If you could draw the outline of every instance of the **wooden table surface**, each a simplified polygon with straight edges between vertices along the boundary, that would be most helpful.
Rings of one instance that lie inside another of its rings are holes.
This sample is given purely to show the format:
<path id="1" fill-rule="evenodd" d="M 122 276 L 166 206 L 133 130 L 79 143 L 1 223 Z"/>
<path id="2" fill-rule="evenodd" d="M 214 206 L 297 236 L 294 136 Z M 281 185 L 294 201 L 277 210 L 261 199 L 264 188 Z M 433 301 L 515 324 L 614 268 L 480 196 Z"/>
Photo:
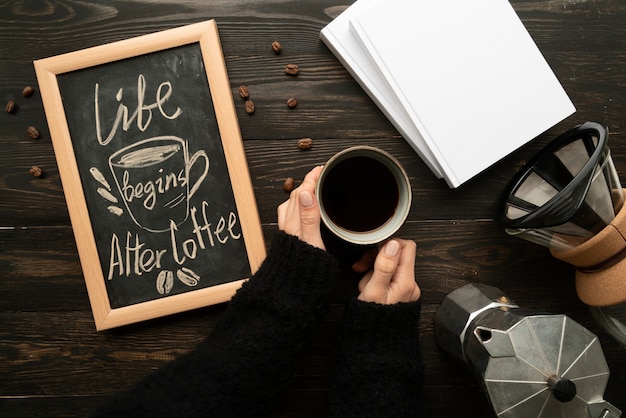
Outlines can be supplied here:
<path id="1" fill-rule="evenodd" d="M 408 171 L 413 187 L 414 201 L 409 220 L 398 235 L 418 241 L 416 275 L 423 292 L 422 345 L 426 369 L 424 397 L 432 416 L 493 417 L 489 404 L 472 375 L 451 361 L 435 344 L 433 317 L 444 295 L 469 282 L 497 286 L 524 308 L 568 315 L 599 336 L 611 373 L 604 399 L 626 411 L 626 351 L 597 325 L 574 291 L 574 268 L 551 257 L 547 249 L 507 235 L 498 222 L 498 200 L 508 182 L 521 165 L 558 134 L 589 119 L 608 125 L 613 159 L 625 185 L 626 161 L 626 3 L 621 0 L 512 0 L 512 4 L 577 107 L 577 113 L 454 191 L 438 181 L 318 37 L 320 30 L 351 3 L 337 0 L 225 0 L 149 1 L 6 0 L 0 3 L 0 97 L 4 103 L 13 98 L 20 106 L 15 114 L 0 114 L 0 417 L 84 416 L 95 403 L 193 347 L 207 334 L 225 307 L 220 305 L 111 330 L 96 333 L 53 149 L 35 77 L 33 60 L 213 18 L 217 21 L 233 93 L 245 83 L 255 98 L 256 113 L 248 116 L 240 100 L 235 101 L 266 243 L 277 229 L 275 207 L 288 196 L 281 187 L 286 176 L 301 179 L 308 170 L 348 146 L 368 143 L 393 153 Z M 327 416 L 328 390 L 343 309 L 343 292 L 337 292 L 327 318 L 304 356 L 292 386 L 282 397 L 275 416 Z M 302 69 L 297 78 L 286 77 L 281 70 L 286 63 L 295 63 Z M 315 146 L 304 153 L 296 148 L 297 138 L 312 137 Z M 31 124 L 41 131 L 40 139 L 30 139 L 24 131 Z M 283 44 L 283 55 L 274 55 L 269 45 L 276 39 Z M 27 100 L 21 96 L 23 86 L 36 86 L 36 93 Z M 37 178 L 28 173 L 33 164 L 42 167 L 44 176 Z M 480 120 L 468 130 L 489 129 L 489 120 Z M 300 101 L 295 109 L 289 109 L 285 103 L 291 95 Z M 412 65 L 414 57 L 407 55 L 407 64 Z"/>

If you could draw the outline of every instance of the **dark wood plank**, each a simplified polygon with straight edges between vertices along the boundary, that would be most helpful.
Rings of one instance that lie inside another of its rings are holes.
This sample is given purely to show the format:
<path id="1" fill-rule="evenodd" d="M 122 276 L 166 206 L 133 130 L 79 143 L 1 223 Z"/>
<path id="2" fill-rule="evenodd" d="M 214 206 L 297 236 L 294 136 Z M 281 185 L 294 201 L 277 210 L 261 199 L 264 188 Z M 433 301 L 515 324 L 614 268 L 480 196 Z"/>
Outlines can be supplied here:
<path id="1" fill-rule="evenodd" d="M 490 221 L 409 221 L 399 232 L 399 236 L 415 240 L 419 244 L 416 265 L 416 276 L 424 291 L 423 299 L 428 303 L 439 303 L 446 294 L 458 287 L 471 282 L 480 282 L 501 287 L 506 292 L 511 292 L 510 297 L 533 308 L 548 309 L 550 303 L 557 303 L 557 307 L 571 311 L 579 308 L 573 285 L 573 270 L 570 266 L 551 257 L 546 249 L 506 235 L 497 223 Z M 0 311 L 38 311 L 42 312 L 69 310 L 89 311 L 84 283 L 71 227 L 4 228 L 0 233 L 0 276 L 2 280 L 4 297 L 0 299 Z M 274 224 L 263 229 L 266 241 L 270 241 L 277 228 Z M 330 248 L 340 257 L 354 253 L 336 245 Z M 557 292 L 546 294 L 546 277 L 554 277 L 549 289 Z M 352 264 L 352 259 L 342 258 L 346 265 Z"/>

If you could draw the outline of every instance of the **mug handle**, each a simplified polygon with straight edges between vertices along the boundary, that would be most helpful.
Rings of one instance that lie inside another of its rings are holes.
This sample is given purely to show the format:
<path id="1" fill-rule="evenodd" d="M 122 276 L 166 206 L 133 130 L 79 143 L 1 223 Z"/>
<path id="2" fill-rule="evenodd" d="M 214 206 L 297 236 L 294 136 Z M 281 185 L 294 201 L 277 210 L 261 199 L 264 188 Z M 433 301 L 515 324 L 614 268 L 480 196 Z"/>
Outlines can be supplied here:
<path id="1" fill-rule="evenodd" d="M 205 178 L 208 172 L 209 168 L 209 160 L 207 155 L 204 150 L 199 150 L 193 155 L 189 161 L 188 166 L 188 173 L 199 157 L 203 157 L 205 161 L 205 166 L 204 171 L 200 177 L 198 178 L 189 192 L 188 199 L 190 199 L 198 189 L 200 185 Z"/>

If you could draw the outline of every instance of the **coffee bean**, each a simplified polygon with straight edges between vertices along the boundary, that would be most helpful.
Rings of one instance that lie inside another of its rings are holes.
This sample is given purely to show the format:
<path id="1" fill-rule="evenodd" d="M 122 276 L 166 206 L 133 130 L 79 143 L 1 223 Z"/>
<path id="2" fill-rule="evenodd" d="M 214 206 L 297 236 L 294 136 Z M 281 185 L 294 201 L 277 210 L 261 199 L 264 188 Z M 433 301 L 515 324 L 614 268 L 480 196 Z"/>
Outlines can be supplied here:
<path id="1" fill-rule="evenodd" d="M 252 114 L 255 112 L 255 108 L 254 103 L 252 100 L 246 100 L 245 105 L 245 109 L 248 114 Z"/>
<path id="2" fill-rule="evenodd" d="M 184 284 L 191 287 L 197 286 L 197 285 L 201 277 L 192 270 L 183 266 L 182 268 L 176 271 L 177 278 Z"/>
<path id="3" fill-rule="evenodd" d="M 298 148 L 301 149 L 305 150 L 310 149 L 313 145 L 313 140 L 310 138 L 303 138 L 299 140 L 298 141 Z"/>
<path id="4" fill-rule="evenodd" d="M 166 294 L 170 293 L 170 292 L 173 287 L 174 282 L 173 281 L 173 272 L 169 270 L 162 270 L 157 276 L 156 282 L 156 286 L 157 290 L 160 294 Z"/>
<path id="5" fill-rule="evenodd" d="M 241 85 L 238 90 L 239 91 L 239 95 L 244 99 L 248 99 L 249 97 L 249 91 L 246 85 Z"/>
<path id="6" fill-rule="evenodd" d="M 287 64 L 285 67 L 284 71 L 286 74 L 295 76 L 296 75 L 299 73 L 299 69 L 298 65 L 294 64 Z"/>
<path id="7" fill-rule="evenodd" d="M 287 100 L 287 105 L 289 108 L 293 108 L 297 106 L 297 99 L 292 97 Z"/>
<path id="8" fill-rule="evenodd" d="M 43 171 L 40 167 L 36 166 L 32 166 L 29 170 L 29 172 L 32 176 L 37 177 L 41 177 L 43 173 Z"/>
<path id="9" fill-rule="evenodd" d="M 36 139 L 40 137 L 40 134 L 38 130 L 33 126 L 29 126 L 26 131 L 28 136 L 34 139 Z"/>
<path id="10" fill-rule="evenodd" d="M 23 89 L 22 93 L 23 97 L 31 97 L 34 92 L 34 88 L 31 86 L 27 86 Z"/>
<path id="11" fill-rule="evenodd" d="M 282 52 L 282 48 L 281 44 L 277 41 L 273 41 L 271 46 L 273 51 L 275 54 L 279 54 Z"/>
<path id="12" fill-rule="evenodd" d="M 9 100 L 6 105 L 6 112 L 8 113 L 12 113 L 15 111 L 16 107 L 16 105 L 14 101 L 13 100 Z"/>
<path id="13" fill-rule="evenodd" d="M 287 192 L 291 192 L 294 188 L 294 179 L 290 177 L 289 177 L 285 179 L 283 183 L 283 189 Z"/>

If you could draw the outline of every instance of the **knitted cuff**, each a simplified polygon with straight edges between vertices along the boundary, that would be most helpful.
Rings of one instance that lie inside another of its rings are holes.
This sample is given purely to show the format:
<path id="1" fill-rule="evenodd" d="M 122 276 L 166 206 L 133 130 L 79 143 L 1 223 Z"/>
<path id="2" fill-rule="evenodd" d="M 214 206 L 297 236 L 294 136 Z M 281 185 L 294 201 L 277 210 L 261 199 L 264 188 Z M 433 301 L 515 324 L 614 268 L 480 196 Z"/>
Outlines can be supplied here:
<path id="1" fill-rule="evenodd" d="M 385 305 L 361 301 L 354 299 L 347 304 L 344 322 L 344 351 L 368 352 L 374 355 L 380 353 L 386 356 L 394 356 L 413 355 L 419 352 L 419 334 L 418 330 L 421 307 L 421 301 Z"/>
<path id="2" fill-rule="evenodd" d="M 338 264 L 333 256 L 322 250 L 312 246 L 291 235 L 279 231 L 275 235 L 266 258 L 257 272 L 240 290 L 235 298 L 239 297 L 243 294 L 247 294 L 251 297 L 258 297 L 266 301 L 271 300 L 276 306 L 287 305 L 294 307 L 318 303 L 329 295 L 339 270 Z"/>

